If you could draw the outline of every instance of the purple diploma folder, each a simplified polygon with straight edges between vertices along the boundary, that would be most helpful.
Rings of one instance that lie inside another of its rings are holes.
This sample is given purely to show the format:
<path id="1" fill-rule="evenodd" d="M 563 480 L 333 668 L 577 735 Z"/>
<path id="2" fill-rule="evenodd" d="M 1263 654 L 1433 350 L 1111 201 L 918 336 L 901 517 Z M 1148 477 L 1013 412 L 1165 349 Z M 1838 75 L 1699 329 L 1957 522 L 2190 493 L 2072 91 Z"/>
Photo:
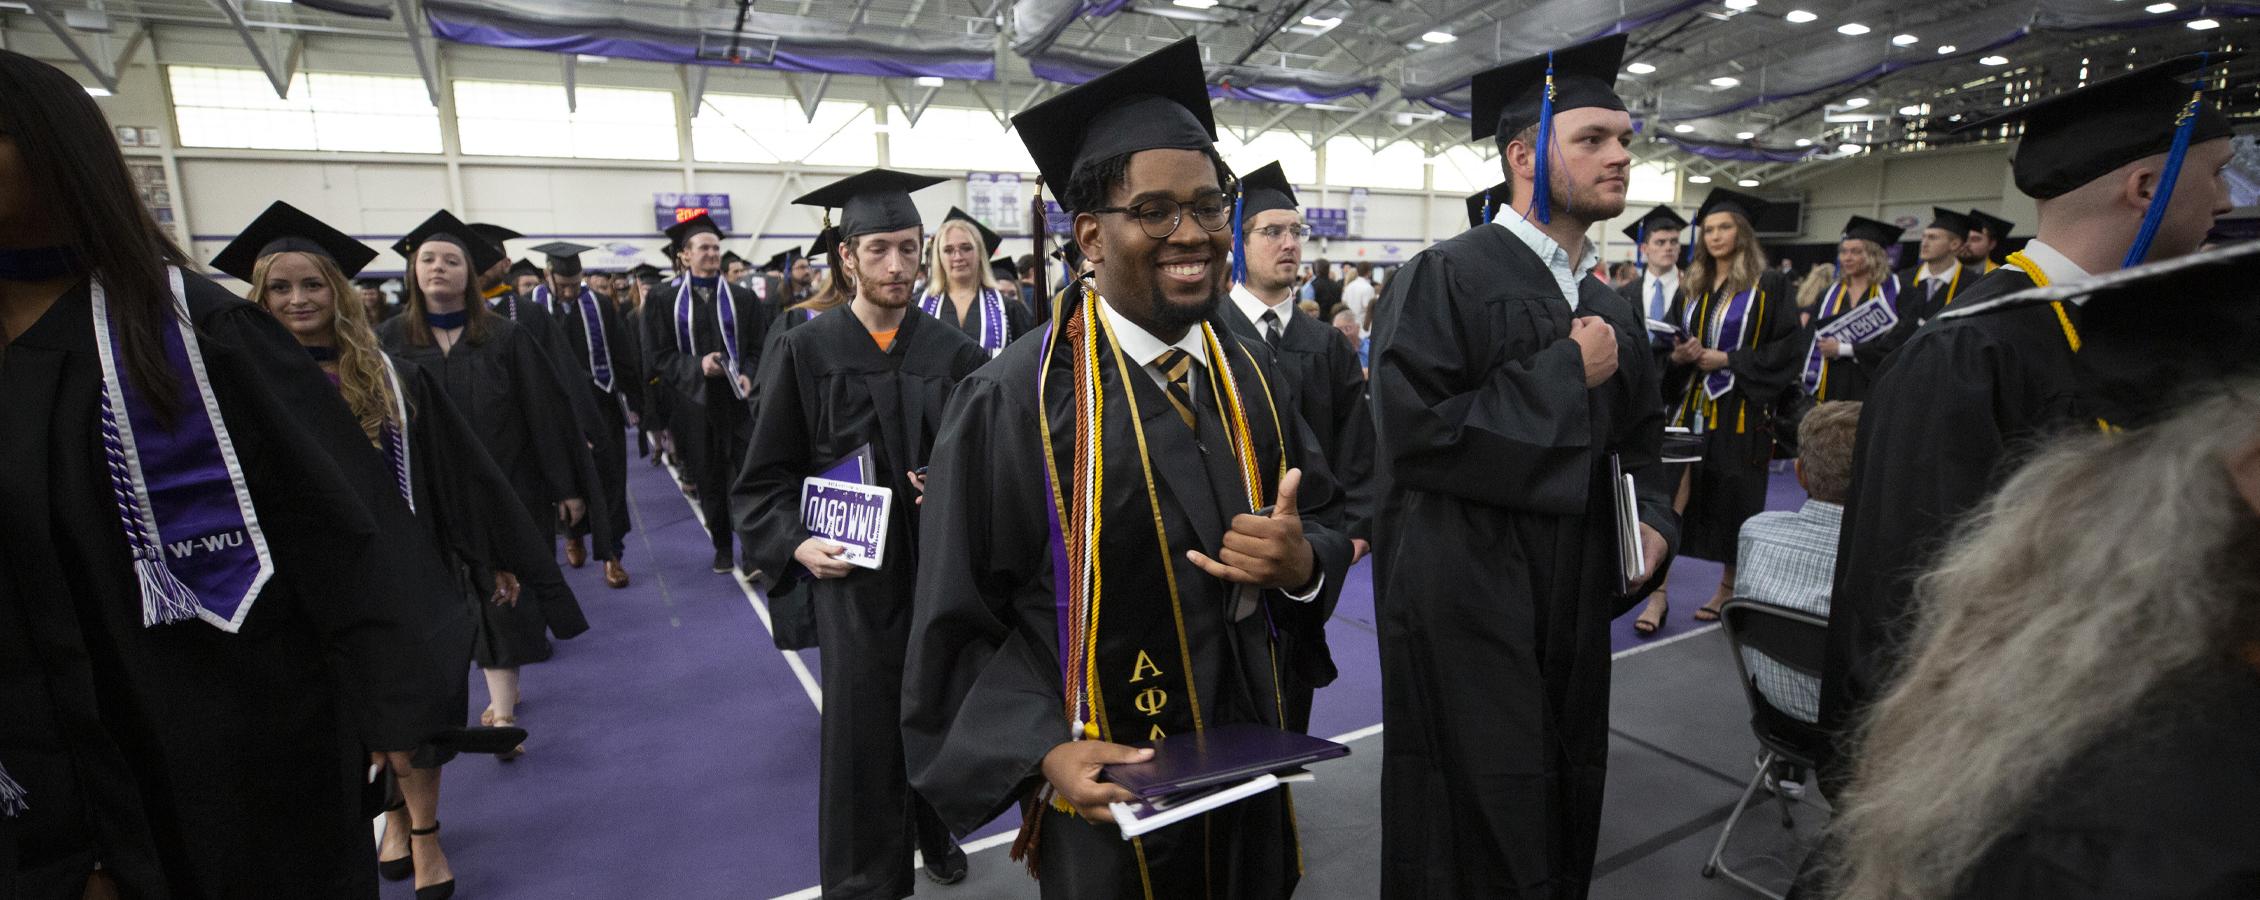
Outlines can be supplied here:
<path id="1" fill-rule="evenodd" d="M 1141 799 L 1151 799 L 1243 781 L 1265 774 L 1288 771 L 1316 762 L 1348 755 L 1351 748 L 1339 743 L 1255 723 L 1234 723 L 1135 745 L 1154 747 L 1154 758 L 1142 763 L 1103 766 L 1101 779 L 1120 785 Z"/>

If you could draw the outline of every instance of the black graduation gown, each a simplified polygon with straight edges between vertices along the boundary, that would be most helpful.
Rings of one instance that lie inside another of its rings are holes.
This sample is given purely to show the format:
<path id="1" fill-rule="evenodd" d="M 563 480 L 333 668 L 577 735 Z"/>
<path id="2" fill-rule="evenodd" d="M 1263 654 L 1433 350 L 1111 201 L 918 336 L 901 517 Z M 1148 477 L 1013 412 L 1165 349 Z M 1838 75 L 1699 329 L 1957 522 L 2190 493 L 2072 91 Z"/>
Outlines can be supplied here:
<path id="1" fill-rule="evenodd" d="M 567 340 L 565 327 L 547 310 L 510 290 L 489 299 L 490 308 L 523 327 L 543 354 L 566 401 L 571 422 L 588 445 L 601 447 L 607 424 L 593 398 L 582 387 L 589 379 L 584 356 L 575 356 Z M 585 502 L 584 522 L 607 521 L 614 515 L 608 504 L 609 494 L 595 464 L 595 453 L 575 457 L 574 490 L 564 496 L 577 496 Z M 612 546 L 598 540 L 595 555 L 601 559 L 617 559 Z"/>
<path id="2" fill-rule="evenodd" d="M 906 473 L 926 465 L 947 401 L 956 384 L 988 359 L 975 343 L 914 308 L 908 309 L 890 350 L 882 351 L 850 307 L 838 307 L 780 337 L 762 363 L 763 392 L 748 458 L 734 488 L 737 525 L 748 552 L 762 571 L 779 574 L 779 590 L 808 595 L 822 646 L 823 705 L 819 837 L 822 882 L 827 896 L 898 898 L 913 892 L 912 850 L 923 849 L 931 861 L 949 849 L 949 835 L 928 805 L 912 796 L 901 752 L 903 662 L 910 633 L 913 582 L 919 544 L 916 497 Z M 793 553 L 809 536 L 801 511 L 802 483 L 866 444 L 871 447 L 874 483 L 894 492 L 883 567 L 855 570 L 843 578 L 801 582 Z"/>
<path id="3" fill-rule="evenodd" d="M 1291 313 L 1271 358 L 1283 379 L 1275 388 L 1297 411 L 1318 436 L 1318 447 L 1344 496 L 1329 526 L 1351 538 L 1371 539 L 1373 499 L 1377 488 L 1373 478 L 1373 422 L 1367 403 L 1365 374 L 1352 347 L 1335 331 L 1300 313 Z M 1315 689 L 1330 685 L 1338 675 L 1323 627 L 1334 610 L 1329 606 L 1310 610 L 1317 628 L 1295 630 L 1306 639 L 1288 642 L 1283 680 L 1289 728 L 1306 732 Z M 1267 348 L 1260 326 L 1249 320 L 1237 304 L 1228 302 L 1221 315 L 1241 337 Z"/>
<path id="4" fill-rule="evenodd" d="M 601 512 L 592 506 L 582 522 L 570 528 L 571 537 L 594 536 L 593 555 L 600 559 L 620 560 L 624 537 L 632 528 L 625 483 L 626 473 L 627 413 L 641 409 L 641 349 L 634 334 L 629 332 L 611 301 L 599 295 L 595 299 L 613 373 L 613 387 L 608 390 L 596 384 L 590 359 L 588 327 L 576 297 L 561 300 L 561 314 L 551 316 L 563 352 L 579 363 L 571 373 L 579 380 L 569 390 L 587 396 L 600 425 L 590 440 L 592 460 L 603 500 Z"/>
<path id="5" fill-rule="evenodd" d="M 519 579 L 522 592 L 545 604 L 578 605 L 557 566 L 547 533 L 535 530 L 507 476 L 494 462 L 475 430 L 456 408 L 443 385 L 431 372 L 413 363 L 395 359 L 394 364 L 405 387 L 408 414 L 409 462 L 415 515 L 452 574 L 458 606 L 464 610 L 462 635 L 449 655 L 452 672 L 461 673 L 474 658 L 475 632 L 470 623 L 479 621 L 492 601 L 494 572 L 509 572 Z M 468 720 L 468 681 L 457 677 L 457 694 L 451 706 L 456 724 Z M 454 754 L 421 747 L 416 765 L 428 767 L 443 763 Z"/>
<path id="6" fill-rule="evenodd" d="M 978 344 L 986 328 L 984 306 L 977 301 L 967 310 L 958 310 L 954 299 L 945 295 L 942 304 L 934 317 L 957 328 Z M 1017 290 L 1012 288 L 999 288 L 999 297 L 1006 316 L 1005 342 L 1009 344 L 1027 332 L 1032 326 L 1028 312 L 1017 300 Z"/>
<path id="7" fill-rule="evenodd" d="M 276 571 L 237 635 L 198 622 L 143 628 L 136 581 L 114 505 L 98 427 L 101 383 L 86 287 L 73 288 L 0 356 L 0 504 L 0 659 L 0 762 L 28 792 L 28 811 L 0 821 L 0 896 L 37 900 L 79 897 L 86 874 L 99 861 L 130 898 L 375 897 L 372 845 L 360 795 L 369 750 L 408 750 L 449 726 L 444 705 L 460 675 L 442 660 L 448 633 L 461 634 L 461 606 L 444 603 L 437 561 L 419 540 L 392 478 L 319 370 L 272 318 L 194 273 L 186 275 L 187 299 L 208 374 L 275 560 Z"/>
<path id="8" fill-rule="evenodd" d="M 1876 338 L 1854 344 L 1852 357 L 1827 359 L 1824 363 L 1825 377 L 1814 397 L 1815 401 L 1863 402 L 1871 392 L 1874 379 L 1891 353 L 1912 336 L 1921 323 L 1927 306 L 1903 273 L 1892 277 L 1899 279 L 1894 309 L 1901 318 L 1891 331 Z M 1832 300 L 1825 293 L 1814 310 L 1814 318 L 1792 342 L 1804 344 L 1809 354 L 1816 330 L 1878 296 L 1872 292 L 1858 299 L 1840 297 Z M 1797 377 L 1801 379 L 1805 357 L 1799 357 Z M 1841 280 L 1830 290 L 1842 290 Z M 1795 389 L 1804 389 L 1800 380 Z"/>
<path id="9" fill-rule="evenodd" d="M 1972 291 L 1980 280 L 1990 273 L 1990 269 L 1981 272 L 1978 267 L 1963 265 L 1954 280 L 1934 299 L 1926 297 L 1919 281 L 1924 271 L 1924 265 L 1920 262 L 1897 273 L 1903 290 L 1908 291 L 1909 303 L 1902 306 L 1914 309 L 1917 326 L 1951 308 L 1971 302 Z M 1900 344 L 1913 335 L 1911 330 L 1900 337 Z"/>
<path id="10" fill-rule="evenodd" d="M 2260 673 L 2225 660 L 2176 691 L 2174 700 L 2148 708 L 2132 722 L 2074 758 L 2065 771 L 2045 785 L 2020 824 L 1999 839 L 1974 866 L 1956 900 L 2238 900 L 2260 896 L 2260 770 L 2250 763 L 2260 759 Z"/>
<path id="11" fill-rule="evenodd" d="M 1619 571 L 1609 452 L 1633 475 L 1658 464 L 1664 419 L 1643 318 L 1598 279 L 1583 277 L 1574 313 L 1538 256 L 1506 229 L 1487 224 L 1424 251 L 1389 280 L 1371 356 L 1379 475 L 1385 487 L 1374 550 L 1384 701 L 1382 891 L 1388 897 L 1583 897 L 1593 864 L 1606 770 L 1610 620 L 1627 606 Z M 1586 389 L 1580 349 L 1568 336 L 1573 317 L 1602 316 L 1618 331 L 1619 371 L 1600 388 Z M 1672 543 L 1678 532 L 1668 493 L 1650 479 L 1639 496 L 1640 517 Z"/>
<path id="12" fill-rule="evenodd" d="M 1036 389 L 1046 342 L 1019 341 L 961 383 L 947 410 L 935 448 L 922 522 L 917 598 L 904 686 L 903 735 L 912 784 L 957 835 L 969 833 L 1033 794 L 1042 783 L 1041 758 L 1067 739 L 1048 528 L 1051 512 L 1037 415 L 1048 416 L 1061 470 L 1071 472 L 1075 421 L 1071 393 L 1054 384 L 1040 405 Z M 1117 449 L 1106 456 L 1104 518 L 1124 543 L 1110 546 L 1103 603 L 1168 603 L 1162 565 L 1172 566 L 1179 591 L 1186 646 L 1205 727 L 1236 721 L 1282 725 L 1263 613 L 1229 622 L 1226 586 L 1182 557 L 1186 548 L 1216 553 L 1233 512 L 1247 507 L 1223 444 L 1222 421 L 1207 401 L 1198 401 L 1199 437 L 1187 428 L 1145 370 L 1119 372 L 1102 340 L 1101 384 L 1107 395 L 1106 442 Z M 1281 788 L 1127 842 L 1114 826 L 1092 824 L 1045 807 L 1040 828 L 1041 888 L 1045 898 L 1275 898 L 1289 895 L 1301 874 L 1290 789 Z M 1300 496 L 1304 528 L 1327 583 L 1316 603 L 1331 604 L 1349 562 L 1348 540 L 1324 524 L 1337 497 L 1311 434 L 1290 405 L 1265 396 L 1260 384 L 1279 384 L 1279 373 L 1232 337 L 1220 314 L 1211 319 L 1246 400 L 1266 496 L 1274 496 L 1280 456 L 1304 471 Z M 1149 506 L 1123 390 L 1125 382 L 1135 394 L 1151 456 L 1161 510 Z M 1102 629 L 1099 665 L 1107 691 L 1134 672 L 1135 648 L 1118 645 Z M 1135 712 L 1118 711 L 1120 743 L 1148 737 Z M 1265 591 L 1266 606 L 1284 631 L 1291 600 Z M 1151 534 L 1158 519 L 1172 548 L 1165 561 Z M 1065 355 L 1054 361 L 1050 378 L 1072 379 Z M 1178 647 L 1154 648 L 1156 658 L 1178 659 Z"/>
<path id="13" fill-rule="evenodd" d="M 1800 324 L 1793 291 L 1779 271 L 1767 270 L 1759 279 L 1760 300 L 1753 301 L 1752 316 L 1762 316 L 1748 345 L 1729 353 L 1728 369 L 1736 376 L 1735 386 L 1716 401 L 1714 418 L 1705 436 L 1703 460 L 1691 465 L 1692 483 L 1683 523 L 1682 555 L 1734 565 L 1741 523 L 1763 509 L 1776 431 L 1773 409 L 1785 391 L 1794 390 L 1811 341 L 1795 339 L 1809 334 Z M 1665 377 L 1687 386 L 1670 404 L 1672 425 L 1692 425 L 1692 405 L 1706 403 L 1701 369 L 1691 364 L 1677 367 Z M 1689 311 L 1701 307 L 1709 294 L 1683 291 L 1673 310 L 1673 321 L 1687 324 Z M 1716 315 L 1700 329 L 1688 328 L 1709 349 L 1718 343 Z"/>
<path id="14" fill-rule="evenodd" d="M 593 469 L 585 443 L 573 426 L 564 391 L 558 387 L 544 353 L 515 322 L 489 316 L 483 343 L 462 339 L 444 354 L 436 343 L 418 346 L 409 342 L 405 316 L 382 325 L 378 334 L 388 353 L 423 368 L 439 383 L 478 437 L 492 461 L 507 476 L 521 508 L 537 534 L 551 535 L 556 527 L 556 505 L 578 487 L 577 473 Z M 483 668 L 511 668 L 547 660 L 553 654 L 548 635 L 570 640 L 589 626 L 571 592 L 528 590 L 513 607 L 481 603 L 481 625 L 474 656 Z"/>
<path id="15" fill-rule="evenodd" d="M 1821 725 L 1839 733 L 1856 726 L 1858 711 L 1884 691 L 1913 629 L 1908 616 L 1915 581 L 1970 511 L 2010 476 L 2037 445 L 2065 429 L 2094 428 L 2092 416 L 2083 414 L 2074 357 L 2053 307 L 2042 305 L 1935 321 L 1894 354 L 1862 410 L 1839 549 L 1820 704 Z M 2003 266 L 1956 301 L 1964 305 L 2031 287 L 2032 280 L 2017 268 Z M 2077 322 L 2078 308 L 2066 305 L 2066 312 Z"/>
<path id="16" fill-rule="evenodd" d="M 699 491 L 699 500 L 714 549 L 727 552 L 733 544 L 728 496 L 743 461 L 751 431 L 750 400 L 739 400 L 724 376 L 707 377 L 700 363 L 706 354 L 725 350 L 714 298 L 705 297 L 692 304 L 692 349 L 686 354 L 677 347 L 676 303 L 681 291 L 696 290 L 690 277 L 656 291 L 644 304 L 644 366 L 670 391 L 671 427 Z M 757 301 L 751 291 L 731 287 L 742 374 L 756 379 L 767 325 L 758 316 Z"/>

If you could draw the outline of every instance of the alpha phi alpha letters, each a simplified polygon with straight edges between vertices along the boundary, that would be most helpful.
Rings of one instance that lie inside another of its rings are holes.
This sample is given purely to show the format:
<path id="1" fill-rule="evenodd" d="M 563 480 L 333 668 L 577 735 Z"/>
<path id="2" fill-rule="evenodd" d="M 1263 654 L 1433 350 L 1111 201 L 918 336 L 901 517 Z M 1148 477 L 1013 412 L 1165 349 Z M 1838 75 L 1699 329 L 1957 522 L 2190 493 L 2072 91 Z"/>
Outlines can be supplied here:
<path id="1" fill-rule="evenodd" d="M 1136 709 L 1150 719 L 1156 719 L 1168 704 L 1169 694 L 1158 684 L 1151 684 L 1135 692 L 1133 704 Z M 1150 676 L 1158 682 L 1164 675 L 1146 651 L 1140 649 L 1128 683 L 1134 685 L 1143 682 Z M 1156 723 L 1150 725 L 1148 739 L 1157 740 L 1165 736 L 1163 729 Z"/>

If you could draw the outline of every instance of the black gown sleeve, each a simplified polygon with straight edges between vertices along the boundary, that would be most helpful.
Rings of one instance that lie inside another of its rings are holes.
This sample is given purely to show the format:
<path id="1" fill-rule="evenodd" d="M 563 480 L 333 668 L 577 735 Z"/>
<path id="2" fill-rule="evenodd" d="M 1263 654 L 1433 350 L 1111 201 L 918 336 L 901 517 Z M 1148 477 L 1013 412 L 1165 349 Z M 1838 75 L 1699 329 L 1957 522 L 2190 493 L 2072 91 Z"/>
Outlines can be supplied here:
<path id="1" fill-rule="evenodd" d="M 1343 496 L 1342 531 L 1351 538 L 1371 540 L 1377 486 L 1373 479 L 1374 424 L 1367 398 L 1367 381 L 1354 347 L 1329 332 L 1324 359 L 1326 388 L 1332 392 L 1330 407 L 1334 413 L 1332 423 L 1308 423 L 1312 428 L 1326 427 L 1332 431 L 1325 445 L 1334 449 L 1327 459 Z"/>
<path id="2" fill-rule="evenodd" d="M 1525 356 L 1485 370 L 1484 354 L 1518 336 L 1494 332 L 1491 305 L 1461 284 L 1447 255 L 1433 250 L 1419 255 L 1389 282 L 1383 319 L 1374 336 L 1371 391 L 1376 425 L 1393 479 L 1404 489 L 1431 492 L 1523 511 L 1560 515 L 1583 512 L 1588 487 L 1593 434 L 1581 349 L 1566 335 Z"/>
<path id="3" fill-rule="evenodd" d="M 569 393 L 589 394 L 585 390 L 570 392 L 561 389 L 554 376 L 556 370 L 539 347 L 522 332 L 515 332 L 502 346 L 515 383 L 521 419 L 530 431 L 528 445 L 535 465 L 555 493 L 555 500 L 592 498 L 595 492 L 587 490 L 593 483 L 594 463 L 570 408 Z"/>
<path id="4" fill-rule="evenodd" d="M 598 303 L 606 331 L 614 374 L 615 392 L 622 397 L 629 412 L 639 418 L 643 415 L 643 392 L 641 388 L 646 379 L 639 336 L 630 326 L 627 318 L 611 300 L 599 297 Z"/>
<path id="5" fill-rule="evenodd" d="M 800 570 L 793 553 L 810 535 L 802 521 L 799 504 L 803 479 L 819 465 L 809 459 L 810 437 L 799 363 L 792 343 L 780 339 L 764 355 L 756 382 L 762 386 L 746 459 L 732 489 L 731 505 L 736 529 L 756 566 L 765 572 L 777 573 L 778 584 L 787 586 Z"/>
<path id="6" fill-rule="evenodd" d="M 496 571 L 513 573 L 524 583 L 552 589 L 563 584 L 546 537 L 536 531 L 524 513 L 524 504 L 478 437 L 428 370 L 409 366 L 404 380 L 408 382 L 411 428 L 416 452 L 431 465 L 418 467 L 432 481 L 430 495 L 437 507 L 429 513 L 448 548 L 479 575 L 481 592 L 491 589 L 487 575 Z"/>

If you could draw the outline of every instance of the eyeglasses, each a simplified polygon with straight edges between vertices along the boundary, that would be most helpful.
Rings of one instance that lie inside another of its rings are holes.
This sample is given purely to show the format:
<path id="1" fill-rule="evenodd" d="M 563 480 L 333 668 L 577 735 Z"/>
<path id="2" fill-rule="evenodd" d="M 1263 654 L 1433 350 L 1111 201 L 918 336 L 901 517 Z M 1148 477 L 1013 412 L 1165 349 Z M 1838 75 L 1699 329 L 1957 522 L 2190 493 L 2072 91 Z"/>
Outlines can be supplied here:
<path id="1" fill-rule="evenodd" d="M 1310 228 L 1300 225 L 1287 226 L 1275 225 L 1256 229 L 1250 233 L 1272 240 L 1276 240 L 1282 237 L 1291 237 L 1296 240 L 1301 240 L 1310 234 Z"/>
<path id="2" fill-rule="evenodd" d="M 1167 239 L 1176 232 L 1182 222 L 1186 206 L 1172 199 L 1162 198 L 1143 202 L 1133 207 L 1104 207 L 1088 210 L 1094 214 L 1119 213 L 1129 215 L 1148 236 L 1157 240 Z M 1204 231 L 1212 233 L 1221 231 L 1228 225 L 1229 209 L 1223 197 L 1221 193 L 1201 197 L 1190 205 L 1194 222 Z"/>

